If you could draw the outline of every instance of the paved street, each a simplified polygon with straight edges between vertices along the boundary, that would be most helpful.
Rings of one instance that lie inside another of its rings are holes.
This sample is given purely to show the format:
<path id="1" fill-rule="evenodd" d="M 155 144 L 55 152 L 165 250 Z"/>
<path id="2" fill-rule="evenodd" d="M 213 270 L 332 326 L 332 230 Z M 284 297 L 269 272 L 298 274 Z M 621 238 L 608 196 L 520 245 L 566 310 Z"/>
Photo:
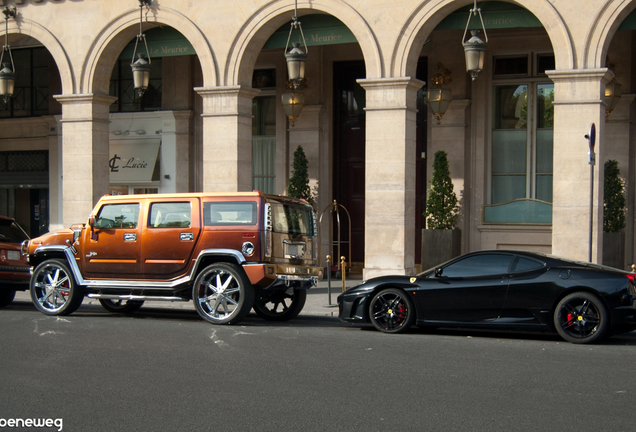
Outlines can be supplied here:
<path id="1" fill-rule="evenodd" d="M 190 304 L 146 306 L 132 316 L 111 314 L 87 299 L 77 312 L 65 318 L 48 317 L 35 310 L 24 293 L 13 304 L 0 311 L 1 344 L 0 395 L 0 419 L 63 419 L 63 431 L 345 431 L 558 430 L 562 431 L 633 430 L 636 419 L 636 333 L 615 337 L 600 345 L 576 346 L 549 335 L 519 335 L 461 331 L 423 331 L 416 329 L 404 335 L 387 335 L 368 329 L 354 328 L 337 320 L 337 309 L 323 307 L 327 302 L 326 288 L 311 290 L 307 306 L 299 318 L 287 323 L 270 323 L 251 315 L 239 326 L 213 326 L 201 320 Z M 29 430 L 59 430 L 55 427 Z M 1 430 L 26 430 L 7 427 Z"/>

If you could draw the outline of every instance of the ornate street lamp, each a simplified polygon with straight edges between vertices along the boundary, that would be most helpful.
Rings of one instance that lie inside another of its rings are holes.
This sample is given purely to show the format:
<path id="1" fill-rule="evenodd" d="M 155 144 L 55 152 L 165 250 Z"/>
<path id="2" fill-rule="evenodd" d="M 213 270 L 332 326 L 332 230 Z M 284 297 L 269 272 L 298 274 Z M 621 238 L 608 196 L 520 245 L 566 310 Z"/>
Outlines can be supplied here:
<path id="1" fill-rule="evenodd" d="M 15 79 L 15 68 L 10 46 L 8 42 L 8 19 L 11 17 L 15 19 L 17 15 L 17 11 L 15 6 L 11 7 L 5 7 L 2 12 L 5 14 L 5 42 L 2 53 L 0 56 L 0 63 L 2 67 L 0 71 L 0 95 L 3 99 L 6 106 L 14 93 Z M 10 61 L 11 62 L 4 62 L 4 55 L 7 51 Z"/>
<path id="2" fill-rule="evenodd" d="M 142 28 L 143 16 L 143 7 L 145 6 L 147 9 L 146 15 L 148 13 L 150 6 L 151 0 L 139 0 L 140 8 L 140 30 L 136 40 L 131 65 L 133 76 L 134 87 L 138 92 L 139 97 L 142 97 L 149 85 L 151 66 L 151 60 L 145 35 Z M 137 48 L 139 43 L 142 38 L 147 53 L 137 53 Z M 134 59 L 137 55 L 137 60 Z"/>
<path id="3" fill-rule="evenodd" d="M 305 68 L 308 51 L 301 24 L 297 16 L 297 0 L 296 0 L 294 13 L 285 49 L 285 55 L 288 74 L 287 87 L 291 90 L 287 90 L 282 96 L 282 102 L 285 113 L 289 120 L 291 126 L 294 127 L 297 119 L 305 103 L 305 95 L 297 90 L 305 88 Z M 293 42 L 290 50 L 289 45 L 294 29 L 299 29 L 301 39 L 304 46 L 304 52 L 300 47 L 300 42 Z"/>
<path id="4" fill-rule="evenodd" d="M 448 85 L 451 84 L 450 71 L 439 62 L 438 65 L 438 70 L 431 80 L 436 87 L 432 87 L 427 90 L 426 101 L 434 116 L 437 121 L 437 124 L 441 124 L 441 120 L 452 100 L 452 92 Z"/>
<path id="5" fill-rule="evenodd" d="M 287 64 L 288 78 L 292 85 L 295 89 L 299 88 L 305 79 L 305 68 L 308 51 L 301 24 L 297 16 L 297 0 L 295 1 L 295 11 L 292 20 L 289 34 L 285 49 L 285 56 Z M 289 45 L 294 29 L 299 29 L 303 45 L 304 45 L 305 51 L 301 50 L 299 42 L 293 42 L 290 50 Z"/>
<path id="6" fill-rule="evenodd" d="M 485 57 L 485 52 L 488 41 L 488 37 L 485 28 L 484 22 L 481 13 L 481 9 L 477 7 L 477 0 L 474 0 L 474 8 L 470 9 L 466 26 L 462 41 L 465 53 L 466 65 L 466 70 L 471 76 L 473 81 L 477 79 L 478 74 L 483 70 Z M 478 14 L 481 23 L 485 38 L 484 42 L 479 36 L 480 30 L 471 30 L 472 37 L 466 41 L 466 35 L 472 16 L 477 16 Z"/>

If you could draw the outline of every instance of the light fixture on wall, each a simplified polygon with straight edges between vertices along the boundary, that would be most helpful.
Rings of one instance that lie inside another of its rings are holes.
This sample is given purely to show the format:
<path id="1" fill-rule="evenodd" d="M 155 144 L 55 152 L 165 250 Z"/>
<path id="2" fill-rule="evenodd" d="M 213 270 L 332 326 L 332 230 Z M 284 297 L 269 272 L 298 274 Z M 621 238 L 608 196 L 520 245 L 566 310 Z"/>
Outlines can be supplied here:
<path id="1" fill-rule="evenodd" d="M 131 65 L 133 76 L 134 87 L 138 92 L 139 97 L 142 97 L 149 85 L 151 66 L 151 59 L 145 35 L 142 28 L 143 18 L 143 10 L 144 6 L 147 8 L 146 15 L 150 8 L 151 0 L 139 0 L 140 10 L 140 30 L 138 36 L 137 34 Z M 141 52 L 137 54 L 137 47 L 142 39 L 146 50 L 145 54 Z M 134 59 L 137 55 L 137 60 Z"/>
<path id="2" fill-rule="evenodd" d="M 471 76 L 473 81 L 477 79 L 478 74 L 483 70 L 485 57 L 485 52 L 488 41 L 488 37 L 485 28 L 484 22 L 481 13 L 481 9 L 477 7 L 477 0 L 474 0 L 474 8 L 470 9 L 466 26 L 462 41 L 465 53 L 466 65 L 466 70 Z M 482 28 L 484 33 L 485 41 L 479 37 L 480 30 L 471 30 L 472 37 L 466 41 L 466 36 L 472 16 L 479 16 Z"/>
<path id="3" fill-rule="evenodd" d="M 612 110 L 614 110 L 622 96 L 622 86 L 616 79 L 614 76 L 611 81 L 606 84 L 604 95 L 604 100 L 606 107 L 606 122 Z M 614 65 L 610 63 L 608 58 L 606 63 L 606 67 L 614 73 L 615 73 Z"/>
<path id="4" fill-rule="evenodd" d="M 5 42 L 0 60 L 2 67 L 0 71 L 0 95 L 3 99 L 5 104 L 7 104 L 14 93 L 15 79 L 15 68 L 10 46 L 8 42 L 8 19 L 11 17 L 15 19 L 17 15 L 17 10 L 15 6 L 11 7 L 6 6 L 3 10 L 5 17 Z M 5 62 L 4 56 L 7 52 L 11 63 Z"/>
<path id="5" fill-rule="evenodd" d="M 291 126 L 294 127 L 297 119 L 305 103 L 305 98 L 303 93 L 295 91 L 293 88 L 286 91 L 282 96 L 282 103 L 285 113 L 289 120 Z"/>
<path id="6" fill-rule="evenodd" d="M 441 124 L 441 120 L 452 100 L 452 92 L 448 85 L 451 83 L 450 72 L 447 68 L 445 68 L 440 61 L 438 64 L 438 72 L 431 78 L 431 82 L 435 85 L 427 89 L 426 98 L 426 102 L 433 114 L 438 124 Z"/>

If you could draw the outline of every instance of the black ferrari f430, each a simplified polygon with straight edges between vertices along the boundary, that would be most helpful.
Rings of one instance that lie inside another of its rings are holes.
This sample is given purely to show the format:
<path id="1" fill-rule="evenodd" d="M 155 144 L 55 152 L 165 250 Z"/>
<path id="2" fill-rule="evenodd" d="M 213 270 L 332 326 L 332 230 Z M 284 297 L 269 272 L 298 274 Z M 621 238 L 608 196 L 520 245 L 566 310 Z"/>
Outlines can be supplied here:
<path id="1" fill-rule="evenodd" d="M 636 274 L 589 263 L 577 262 L 545 254 L 521 251 L 497 251 L 474 252 L 464 255 L 415 276 L 383 276 L 368 280 L 338 296 L 339 316 L 342 321 L 362 324 L 369 323 L 382 332 L 399 334 L 413 325 L 421 326 L 503 329 L 509 330 L 557 332 L 563 339 L 575 343 L 593 343 L 612 333 L 636 330 Z"/>

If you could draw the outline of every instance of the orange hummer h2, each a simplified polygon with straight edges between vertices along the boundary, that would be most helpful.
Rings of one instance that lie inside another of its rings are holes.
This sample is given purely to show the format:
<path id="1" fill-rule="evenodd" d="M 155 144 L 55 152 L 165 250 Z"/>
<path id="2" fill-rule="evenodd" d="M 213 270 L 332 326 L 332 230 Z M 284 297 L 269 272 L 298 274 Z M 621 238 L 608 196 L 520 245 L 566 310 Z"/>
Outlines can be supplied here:
<path id="1" fill-rule="evenodd" d="M 298 315 L 304 306 L 307 289 L 315 285 L 319 277 L 317 223 L 312 207 L 304 201 L 281 196 L 268 195 L 255 192 L 217 194 L 203 193 L 105 196 L 97 203 L 87 223 L 48 233 L 23 243 L 22 250 L 32 267 L 30 293 L 35 306 L 46 315 L 68 315 L 77 309 L 85 296 L 98 299 L 104 308 L 113 312 L 132 312 L 140 308 L 145 300 L 192 300 L 197 311 L 203 319 L 215 324 L 233 324 L 243 319 L 253 307 L 260 317 L 272 320 L 288 320 Z"/>

